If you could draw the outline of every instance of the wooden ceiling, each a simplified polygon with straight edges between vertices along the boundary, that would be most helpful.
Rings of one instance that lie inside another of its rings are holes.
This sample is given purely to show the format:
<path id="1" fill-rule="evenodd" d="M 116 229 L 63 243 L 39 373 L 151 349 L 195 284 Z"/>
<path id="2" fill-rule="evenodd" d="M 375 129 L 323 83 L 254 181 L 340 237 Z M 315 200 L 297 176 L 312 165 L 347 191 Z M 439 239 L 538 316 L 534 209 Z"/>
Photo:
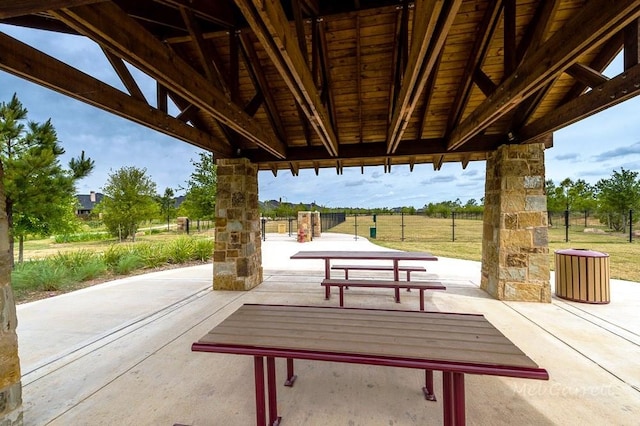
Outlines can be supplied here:
<path id="1" fill-rule="evenodd" d="M 445 162 L 460 162 L 463 168 L 471 161 L 482 160 L 500 145 L 544 141 L 550 147 L 554 131 L 640 93 L 639 36 L 640 0 L 415 0 L 135 0 L 1 0 L 0 23 L 87 36 L 99 44 L 127 91 L 123 92 L 0 32 L 0 69 L 19 76 L 213 152 L 219 158 L 246 157 L 259 164 L 260 170 L 290 170 L 295 176 L 301 168 L 320 169 L 384 165 L 386 172 L 395 164 L 432 163 L 436 171 Z M 146 99 L 126 64 L 134 66 L 157 82 L 157 99 Z M 601 73 L 624 48 L 624 73 L 610 79 Z"/>

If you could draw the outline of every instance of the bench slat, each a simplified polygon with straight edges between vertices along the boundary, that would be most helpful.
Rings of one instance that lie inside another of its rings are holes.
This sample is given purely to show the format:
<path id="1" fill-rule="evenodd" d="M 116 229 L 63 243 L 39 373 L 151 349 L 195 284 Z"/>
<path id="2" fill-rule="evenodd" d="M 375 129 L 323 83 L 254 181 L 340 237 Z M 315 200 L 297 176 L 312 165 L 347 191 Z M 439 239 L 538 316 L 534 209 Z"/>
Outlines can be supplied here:
<path id="1" fill-rule="evenodd" d="M 324 279 L 321 283 L 327 290 L 331 287 L 338 287 L 340 296 L 340 307 L 344 306 L 344 287 L 379 288 L 393 288 L 395 291 L 395 297 L 396 303 L 400 303 L 400 294 L 399 289 L 403 288 L 410 289 L 418 289 L 420 294 L 420 310 L 424 312 L 424 290 L 446 290 L 446 287 L 439 282 L 433 281 L 428 282 L 422 281 L 418 282 L 404 281 L 374 280 L 359 280 L 337 279 Z M 330 296 L 330 292 L 326 292 L 328 300 Z"/>
<path id="2" fill-rule="evenodd" d="M 348 272 L 349 274 L 349 270 L 359 270 L 382 271 L 392 271 L 394 270 L 393 266 L 389 265 L 371 265 L 356 264 L 352 265 L 333 265 L 330 269 L 339 270 L 344 270 L 345 275 L 344 278 L 349 279 Z M 406 272 L 407 281 L 411 281 L 411 272 L 426 272 L 426 268 L 422 266 L 400 265 L 402 266 L 398 266 L 398 272 Z"/>

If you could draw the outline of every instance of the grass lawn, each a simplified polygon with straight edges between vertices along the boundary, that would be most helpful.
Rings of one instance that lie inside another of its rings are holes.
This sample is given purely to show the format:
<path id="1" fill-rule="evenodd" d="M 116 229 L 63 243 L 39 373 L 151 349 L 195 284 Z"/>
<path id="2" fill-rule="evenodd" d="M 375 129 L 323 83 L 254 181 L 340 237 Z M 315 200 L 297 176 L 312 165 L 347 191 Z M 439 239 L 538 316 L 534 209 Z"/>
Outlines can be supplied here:
<path id="1" fill-rule="evenodd" d="M 422 216 L 405 216 L 403 224 L 401 215 L 377 216 L 375 225 L 371 216 L 357 216 L 357 234 L 363 237 L 370 238 L 370 227 L 375 226 L 376 238 L 370 241 L 384 247 L 409 251 L 428 251 L 438 256 L 481 261 L 482 245 L 482 220 L 455 219 L 455 226 L 450 218 L 446 219 L 429 218 Z M 555 269 L 554 251 L 562 249 L 571 248 L 581 248 L 610 254 L 610 270 L 611 278 L 640 282 L 640 238 L 629 244 L 628 235 L 610 232 L 600 233 L 585 233 L 585 226 L 573 225 L 569 228 L 569 242 L 565 242 L 565 227 L 549 227 L 549 259 L 551 270 Z M 332 228 L 330 232 L 355 234 L 356 220 L 352 215 L 344 223 Z M 595 229 L 603 229 L 597 224 L 589 223 L 589 226 Z"/>

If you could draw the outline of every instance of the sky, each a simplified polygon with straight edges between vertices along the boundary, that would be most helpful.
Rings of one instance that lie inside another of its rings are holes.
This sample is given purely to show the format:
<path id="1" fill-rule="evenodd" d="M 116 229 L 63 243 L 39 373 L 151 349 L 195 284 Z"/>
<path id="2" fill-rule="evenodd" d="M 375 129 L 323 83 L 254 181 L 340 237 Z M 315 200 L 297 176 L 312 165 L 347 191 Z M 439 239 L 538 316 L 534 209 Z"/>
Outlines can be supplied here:
<path id="1" fill-rule="evenodd" d="M 177 195 L 182 194 L 202 150 L 193 146 L 4 72 L 0 70 L 0 102 L 8 102 L 14 93 L 28 110 L 28 119 L 39 123 L 50 119 L 66 152 L 62 159 L 64 165 L 83 151 L 96 162 L 93 174 L 77 182 L 77 193 L 101 192 L 111 174 L 120 168 L 133 166 L 146 169 L 147 175 L 156 183 L 158 193 L 163 194 L 166 187 L 174 189 Z M 479 202 L 484 194 L 485 161 L 470 162 L 464 171 L 460 163 L 444 163 L 440 171 L 434 171 L 432 164 L 416 164 L 411 173 L 408 166 L 392 166 L 390 173 L 385 173 L 382 166 L 365 168 L 362 174 L 360 168 L 345 168 L 342 175 L 337 175 L 335 169 L 320 169 L 317 177 L 314 170 L 301 170 L 296 178 L 288 170 L 280 170 L 275 178 L 271 171 L 261 171 L 258 176 L 260 201 L 279 200 L 294 203 L 312 203 L 329 207 L 359 207 L 366 208 L 411 206 L 419 208 L 431 203 L 459 200 L 464 203 L 473 198 Z M 582 179 L 591 184 L 610 177 L 616 169 L 640 171 L 640 96 L 555 132 L 554 147 L 545 152 L 546 176 L 557 184 L 565 178 Z M 97 45 L 86 38 L 9 26 L 0 24 L 1 31 L 126 92 L 124 87 Z M 155 100 L 155 83 L 137 70 L 130 68 L 147 99 Z M 622 72 L 622 60 L 619 56 L 604 73 L 612 77 Z"/>

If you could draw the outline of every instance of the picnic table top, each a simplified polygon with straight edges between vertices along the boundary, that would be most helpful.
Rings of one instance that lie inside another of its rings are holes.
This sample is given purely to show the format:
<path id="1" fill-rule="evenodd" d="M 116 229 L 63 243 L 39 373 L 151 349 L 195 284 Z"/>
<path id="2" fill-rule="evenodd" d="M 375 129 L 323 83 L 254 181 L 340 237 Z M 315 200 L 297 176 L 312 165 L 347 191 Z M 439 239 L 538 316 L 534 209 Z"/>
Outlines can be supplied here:
<path id="1" fill-rule="evenodd" d="M 361 363 L 471 373 L 542 379 L 549 379 L 546 370 L 542 369 L 481 315 L 471 314 L 306 306 L 245 304 L 215 327 L 193 345 L 192 350 L 200 351 Z"/>
<path id="2" fill-rule="evenodd" d="M 426 252 L 394 251 L 336 251 L 330 250 L 328 251 L 301 251 L 291 256 L 290 259 L 350 259 L 373 260 L 411 260 L 436 261 L 437 257 L 430 253 Z"/>

